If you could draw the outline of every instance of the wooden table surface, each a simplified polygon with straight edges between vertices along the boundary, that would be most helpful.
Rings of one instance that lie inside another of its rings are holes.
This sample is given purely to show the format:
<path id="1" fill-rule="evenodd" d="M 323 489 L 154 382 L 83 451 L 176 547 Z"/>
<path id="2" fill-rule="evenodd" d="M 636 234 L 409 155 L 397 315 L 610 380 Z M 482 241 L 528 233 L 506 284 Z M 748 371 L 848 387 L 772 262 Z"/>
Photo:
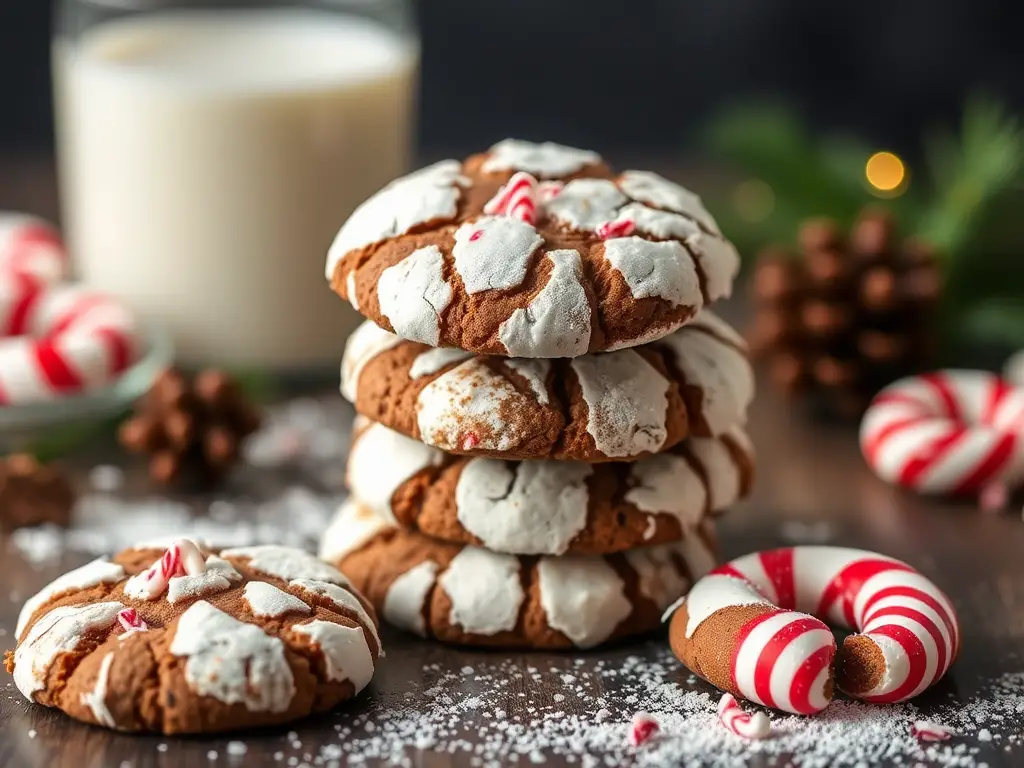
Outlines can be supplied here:
<path id="1" fill-rule="evenodd" d="M 344 741 L 344 728 L 353 728 L 367 744 L 366 723 L 385 723 L 398 710 L 415 729 L 417 707 L 437 709 L 436 687 L 446 672 L 456 673 L 444 684 L 461 737 L 456 749 L 449 741 L 416 744 L 417 734 L 409 733 L 405 763 L 430 766 L 500 764 L 508 759 L 493 754 L 495 728 L 486 728 L 500 708 L 511 722 L 529 722 L 533 713 L 560 708 L 566 716 L 593 715 L 597 700 L 607 703 L 611 720 L 623 722 L 649 703 L 622 693 L 626 683 L 614 675 L 615 668 L 652 662 L 670 685 L 710 692 L 708 685 L 689 681 L 684 670 L 666 657 L 664 636 L 585 654 L 501 654 L 446 648 L 388 631 L 383 634 L 388 653 L 367 693 L 349 706 L 322 719 L 295 727 L 244 734 L 245 756 L 231 756 L 227 739 L 170 739 L 126 736 L 75 723 L 58 713 L 25 703 L 5 673 L 0 673 L 0 767 L 95 768 L 126 765 L 171 768 L 199 765 L 339 765 L 353 758 L 323 747 Z M 963 622 L 963 653 L 946 681 L 919 700 L 922 712 L 982 695 L 992 680 L 1024 669 L 1019 653 L 1024 639 L 1024 526 L 1019 512 L 989 515 L 969 506 L 926 501 L 891 490 L 868 473 L 859 454 L 854 427 L 815 425 L 764 393 L 753 410 L 750 431 L 761 456 L 755 496 L 722 518 L 720 530 L 726 556 L 789 543 L 802 536 L 876 550 L 907 560 L 935 579 L 952 596 Z M 31 568 L 11 543 L 0 541 L 0 648 L 13 645 L 13 631 L 20 602 L 54 577 L 87 559 L 71 552 L 41 568 Z M 995 741 L 969 740 L 977 762 L 999 767 L 1024 764 L 1019 714 L 991 727 Z M 52 185 L 35 174 L 16 170 L 28 192 L 20 197 L 0 191 L 0 208 L 20 203 L 44 212 L 52 202 Z M 104 457 L 99 449 L 89 445 L 71 459 L 82 485 L 87 471 Z M 531 757 L 548 765 L 587 765 L 593 762 L 551 753 Z M 800 763 L 800 755 L 752 759 L 751 765 Z M 263 476 L 259 490 L 246 489 L 247 495 L 257 497 L 275 486 L 274 477 Z M 508 696 L 495 698 L 496 676 L 509 675 Z M 282 470 L 279 486 L 304 483 L 294 470 Z M 568 670 L 580 684 L 567 700 L 564 680 Z M 460 706 L 480 695 L 485 707 Z M 129 489 L 145 482 L 138 474 L 129 478 Z M 631 762 L 620 755 L 607 763 Z M 553 751 L 573 752 L 571 745 Z"/>
<path id="2" fill-rule="evenodd" d="M 973 508 L 928 502 L 896 492 L 874 479 L 861 462 L 853 428 L 815 426 L 764 394 L 752 413 L 751 432 L 760 452 L 759 479 L 754 497 L 722 518 L 720 527 L 726 556 L 792 542 L 794 535 L 826 539 L 829 543 L 865 547 L 906 559 L 934 578 L 952 596 L 963 622 L 963 653 L 945 683 L 919 700 L 926 714 L 929 706 L 969 700 L 999 675 L 1022 670 L 1019 653 L 1024 635 L 1024 526 L 1018 513 L 986 514 Z M 367 694 L 350 706 L 326 718 L 291 729 L 244 735 L 246 766 L 287 764 L 287 757 L 316 756 L 323 746 L 340 741 L 336 727 L 357 726 L 367 719 L 386 719 L 388 710 L 416 708 L 424 693 L 445 670 L 535 668 L 544 674 L 524 675 L 499 703 L 512 718 L 559 701 L 561 672 L 570 671 L 588 688 L 597 684 L 615 716 L 627 721 L 631 713 L 645 708 L 644 700 L 616 701 L 616 681 L 598 670 L 624 664 L 631 656 L 665 663 L 665 640 L 660 636 L 603 651 L 580 654 L 501 654 L 446 648 L 388 631 L 384 637 L 388 654 Z M 0 768 L 28 766 L 86 768 L 127 765 L 173 768 L 208 763 L 211 749 L 222 762 L 226 757 L 228 739 L 169 739 L 123 736 L 73 722 L 59 714 L 24 702 L 9 680 L 0 681 Z M 0 639 L 10 646 L 19 602 L 52 578 L 86 558 L 68 554 L 61 561 L 36 571 L 9 545 L 0 552 Z M 452 755 L 414 749 L 411 736 L 408 756 L 414 765 L 473 765 L 473 754 L 462 749 Z M 448 687 L 457 697 L 469 699 L 486 691 L 493 701 L 494 680 L 479 681 L 468 673 Z M 977 760 L 993 765 L 1020 765 L 1024 751 L 1008 751 L 992 744 L 982 744 Z M 474 730 L 492 715 L 485 708 L 459 715 L 471 744 Z M 687 689 L 710 690 L 703 682 L 688 683 L 685 672 L 669 661 L 668 679 Z M 81 480 L 98 459 L 92 447 L 73 458 Z M 561 707 L 593 714 L 595 706 L 586 692 Z M 1006 723 L 1007 737 L 1019 731 L 1019 718 Z M 550 755 L 546 765 L 569 765 L 562 757 Z M 146 482 L 138 476 L 130 478 L 129 488 Z M 281 483 L 292 485 L 298 480 L 289 474 Z M 266 494 L 275 486 L 264 479 Z"/>

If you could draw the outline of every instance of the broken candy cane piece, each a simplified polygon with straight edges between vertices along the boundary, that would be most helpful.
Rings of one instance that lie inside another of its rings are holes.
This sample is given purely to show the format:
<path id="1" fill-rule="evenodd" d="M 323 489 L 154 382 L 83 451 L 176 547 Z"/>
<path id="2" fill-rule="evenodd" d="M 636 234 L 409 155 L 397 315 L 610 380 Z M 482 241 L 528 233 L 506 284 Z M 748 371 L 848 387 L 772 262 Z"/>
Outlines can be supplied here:
<path id="1" fill-rule="evenodd" d="M 944 726 L 928 721 L 920 720 L 913 723 L 911 727 L 911 734 L 920 741 L 933 742 L 944 741 L 950 739 L 953 735 L 952 731 Z"/>
<path id="2" fill-rule="evenodd" d="M 635 231 L 635 222 L 630 219 L 621 219 L 623 220 L 608 221 L 601 224 L 595 230 L 597 235 L 603 240 L 618 238 L 627 237 Z"/>
<path id="3" fill-rule="evenodd" d="M 748 739 L 761 739 L 767 737 L 770 732 L 770 722 L 767 716 L 762 712 L 748 713 L 743 710 L 733 695 L 727 693 L 723 695 L 718 706 L 718 714 L 720 722 L 731 732 L 738 736 Z"/>
<path id="4" fill-rule="evenodd" d="M 126 608 L 117 613 L 117 619 L 126 632 L 138 630 L 148 630 L 148 625 L 138 616 L 137 611 L 133 608 Z"/>
<path id="5" fill-rule="evenodd" d="M 543 204 L 552 200 L 560 194 L 564 188 L 564 183 L 556 181 L 547 181 L 538 183 L 536 194 L 536 198 L 539 203 Z"/>
<path id="6" fill-rule="evenodd" d="M 183 538 L 167 549 L 163 556 L 144 572 L 129 579 L 125 586 L 125 593 L 131 597 L 152 600 L 164 593 L 171 578 L 184 575 L 200 575 L 206 571 L 205 559 L 194 542 Z"/>
<path id="7" fill-rule="evenodd" d="M 533 225 L 536 221 L 536 202 L 538 181 L 532 176 L 524 172 L 520 172 L 513 175 L 505 186 L 500 189 L 496 196 L 485 205 L 484 212 L 493 215 L 499 215 L 517 219 Z"/>
<path id="8" fill-rule="evenodd" d="M 634 715 L 631 725 L 628 737 L 629 744 L 635 747 L 641 745 L 656 735 L 660 731 L 660 726 L 655 718 L 647 713 L 640 712 Z"/>

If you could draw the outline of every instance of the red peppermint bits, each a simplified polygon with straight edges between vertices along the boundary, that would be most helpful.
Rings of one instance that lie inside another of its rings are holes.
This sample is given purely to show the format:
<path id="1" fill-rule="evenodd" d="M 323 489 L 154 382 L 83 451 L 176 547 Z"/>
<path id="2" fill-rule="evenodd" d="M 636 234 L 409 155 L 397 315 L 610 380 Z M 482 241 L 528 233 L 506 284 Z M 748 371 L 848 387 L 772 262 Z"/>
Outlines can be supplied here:
<path id="1" fill-rule="evenodd" d="M 630 219 L 620 219 L 622 220 L 608 221 L 598 226 L 595 231 L 598 236 L 604 240 L 625 237 L 629 236 L 635 231 L 636 225 L 634 221 Z"/>
<path id="2" fill-rule="evenodd" d="M 920 741 L 927 742 L 936 742 L 948 740 L 952 737 L 953 733 L 946 727 L 930 721 L 919 720 L 913 723 L 911 727 L 911 734 Z"/>
<path id="3" fill-rule="evenodd" d="M 636 747 L 640 746 L 658 734 L 660 727 L 656 719 L 652 716 L 643 712 L 639 712 L 633 717 L 628 736 L 629 745 Z"/>

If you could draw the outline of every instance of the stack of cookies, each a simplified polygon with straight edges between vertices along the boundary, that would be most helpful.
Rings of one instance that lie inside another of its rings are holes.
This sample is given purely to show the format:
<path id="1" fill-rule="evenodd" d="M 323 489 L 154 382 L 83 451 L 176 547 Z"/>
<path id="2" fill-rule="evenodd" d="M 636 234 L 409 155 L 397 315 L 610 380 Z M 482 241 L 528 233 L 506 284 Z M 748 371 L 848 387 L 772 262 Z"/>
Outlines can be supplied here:
<path id="1" fill-rule="evenodd" d="M 650 172 L 613 173 L 596 153 L 561 146 L 509 140 L 463 162 L 444 161 L 394 182 L 362 205 L 343 226 L 328 256 L 327 277 L 334 289 L 369 319 L 350 338 L 342 368 L 342 390 L 359 414 L 347 472 L 352 495 L 324 537 L 321 555 L 341 569 L 392 625 L 446 642 L 541 648 L 590 647 L 657 627 L 663 611 L 717 562 L 713 517 L 750 491 L 754 454 L 742 426 L 755 388 L 742 337 L 705 307 L 730 293 L 740 260 L 696 195 Z"/>

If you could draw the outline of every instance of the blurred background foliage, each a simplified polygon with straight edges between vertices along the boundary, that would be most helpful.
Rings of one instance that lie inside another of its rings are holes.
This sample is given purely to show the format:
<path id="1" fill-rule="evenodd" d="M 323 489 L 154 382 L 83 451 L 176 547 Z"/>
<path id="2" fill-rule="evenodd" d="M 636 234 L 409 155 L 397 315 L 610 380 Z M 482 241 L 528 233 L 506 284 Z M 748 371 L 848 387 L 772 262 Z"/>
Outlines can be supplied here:
<path id="1" fill-rule="evenodd" d="M 959 126 L 936 126 L 926 132 L 916 147 L 899 154 L 851 134 L 814 133 L 797 110 L 779 102 L 748 102 L 730 106 L 709 122 L 704 138 L 713 156 L 727 165 L 739 181 L 723 190 L 728 199 L 708 200 L 725 232 L 734 240 L 749 263 L 766 244 L 794 244 L 801 220 L 827 216 L 847 228 L 866 204 L 889 208 L 897 218 L 902 236 L 920 237 L 933 245 L 942 263 L 944 284 L 941 339 L 960 350 L 978 342 L 1016 348 L 1024 347 L 1024 130 L 1017 116 L 993 96 L 978 94 L 966 100 Z"/>

